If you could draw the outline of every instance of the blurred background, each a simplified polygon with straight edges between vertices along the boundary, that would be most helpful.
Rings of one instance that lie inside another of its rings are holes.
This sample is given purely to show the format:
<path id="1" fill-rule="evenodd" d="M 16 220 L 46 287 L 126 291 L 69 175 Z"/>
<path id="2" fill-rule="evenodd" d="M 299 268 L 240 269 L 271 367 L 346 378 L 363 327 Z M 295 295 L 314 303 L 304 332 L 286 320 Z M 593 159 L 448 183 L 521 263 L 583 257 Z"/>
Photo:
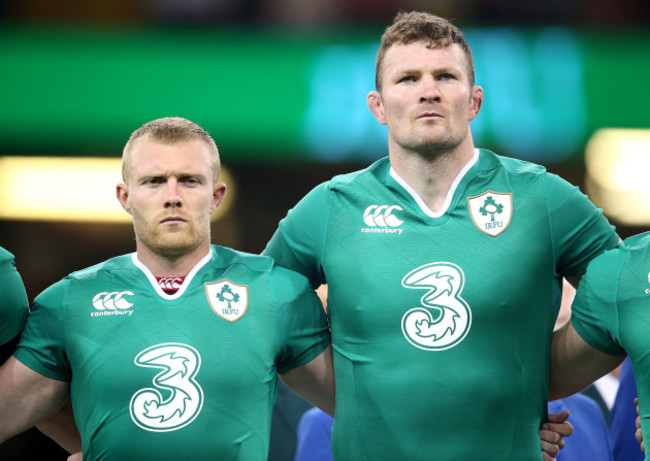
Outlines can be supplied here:
<path id="1" fill-rule="evenodd" d="M 646 88 L 650 69 L 650 3 L 646 0 L 383 0 L 59 0 L 0 0 L 0 244 L 14 254 L 30 299 L 68 273 L 135 249 L 129 217 L 120 210 L 113 193 L 120 179 L 119 158 L 130 133 L 149 120 L 166 116 L 184 116 L 210 131 L 220 149 L 228 193 L 223 208 L 213 222 L 213 242 L 256 253 L 261 251 L 283 215 L 311 188 L 334 175 L 359 169 L 387 154 L 385 128 L 377 123 L 366 107 L 365 95 L 374 88 L 374 58 L 380 35 L 398 10 L 423 9 L 450 19 L 463 30 L 474 54 L 477 82 L 485 91 L 485 105 L 472 127 L 476 144 L 500 154 L 537 162 L 580 187 L 607 214 L 623 238 L 650 228 L 650 91 Z M 0 446 L 1 460 L 65 459 L 64 453 L 33 429 Z"/>

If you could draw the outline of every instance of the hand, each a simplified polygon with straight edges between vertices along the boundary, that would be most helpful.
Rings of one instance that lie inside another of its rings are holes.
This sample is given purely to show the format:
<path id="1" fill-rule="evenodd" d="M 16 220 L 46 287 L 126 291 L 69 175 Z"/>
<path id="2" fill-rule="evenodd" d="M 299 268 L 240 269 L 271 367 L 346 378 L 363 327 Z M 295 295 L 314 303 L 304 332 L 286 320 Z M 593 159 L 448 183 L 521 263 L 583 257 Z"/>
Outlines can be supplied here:
<path id="1" fill-rule="evenodd" d="M 570 412 L 566 410 L 561 413 L 549 414 L 548 421 L 544 423 L 540 431 L 540 438 L 544 461 L 553 461 L 559 452 L 565 445 L 563 438 L 571 435 L 573 431 L 571 423 L 567 421 Z"/>
<path id="2" fill-rule="evenodd" d="M 68 456 L 67 461 L 82 461 L 82 453 L 80 452 Z"/>
<path id="3" fill-rule="evenodd" d="M 641 424 L 638 402 L 638 398 L 634 398 L 634 402 L 636 405 L 636 410 L 638 417 L 637 415 L 636 422 L 636 431 L 635 436 L 639 443 L 640 443 L 640 447 L 643 452 L 645 452 L 644 448 L 643 433 L 642 435 Z"/>

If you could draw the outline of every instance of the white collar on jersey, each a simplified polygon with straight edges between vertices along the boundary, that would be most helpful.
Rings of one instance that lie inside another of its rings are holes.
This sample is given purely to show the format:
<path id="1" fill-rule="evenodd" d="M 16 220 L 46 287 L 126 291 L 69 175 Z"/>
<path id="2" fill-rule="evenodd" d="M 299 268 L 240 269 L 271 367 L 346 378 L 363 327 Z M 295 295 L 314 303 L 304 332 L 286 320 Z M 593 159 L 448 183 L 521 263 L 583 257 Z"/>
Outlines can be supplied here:
<path id="1" fill-rule="evenodd" d="M 432 218 L 438 218 L 444 215 L 449 207 L 453 198 L 456 188 L 462 179 L 473 165 L 478 161 L 479 155 L 479 149 L 475 148 L 473 156 L 462 169 L 454 180 L 447 194 L 444 204 L 438 212 L 433 212 L 425 203 L 418 193 L 403 179 L 391 167 L 389 172 L 393 179 L 405 189 L 413 198 L 418 205 L 426 215 Z"/>
<path id="2" fill-rule="evenodd" d="M 145 266 L 137 257 L 137 253 L 132 253 L 132 260 L 136 267 L 140 269 L 148 279 L 155 290 L 162 298 L 169 300 L 173 300 L 178 298 L 183 295 L 196 273 L 205 265 L 209 262 L 212 256 L 212 250 L 210 247 L 208 254 L 199 261 L 191 270 L 185 278 L 182 284 L 176 293 L 170 295 L 164 292 L 160 286 L 156 278 L 147 266 Z"/>

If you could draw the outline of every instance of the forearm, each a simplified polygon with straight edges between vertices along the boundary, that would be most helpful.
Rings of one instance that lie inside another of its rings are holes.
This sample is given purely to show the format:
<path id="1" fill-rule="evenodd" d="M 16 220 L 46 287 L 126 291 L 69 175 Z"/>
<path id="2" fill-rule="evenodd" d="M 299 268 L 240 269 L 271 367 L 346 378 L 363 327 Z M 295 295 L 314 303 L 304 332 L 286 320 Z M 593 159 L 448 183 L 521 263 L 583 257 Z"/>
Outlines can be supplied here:
<path id="1" fill-rule="evenodd" d="M 15 435 L 32 427 L 39 422 L 50 416 L 63 405 L 67 398 L 68 392 L 68 384 L 48 378 L 33 371 L 11 356 L 0 369 L 0 443 Z"/>
<path id="2" fill-rule="evenodd" d="M 334 377 L 332 361 L 331 346 L 328 346 L 319 356 L 308 364 L 297 368 L 281 375 L 281 377 L 287 386 L 294 392 L 310 402 L 331 416 L 334 414 L 335 400 L 335 392 Z"/>
<path id="3" fill-rule="evenodd" d="M 81 451 L 81 439 L 75 423 L 70 400 L 69 399 L 60 410 L 50 417 L 45 420 L 38 423 L 36 427 L 43 433 L 52 439 L 63 448 L 70 453 L 75 453 Z"/>
<path id="4" fill-rule="evenodd" d="M 549 400 L 553 400 L 571 395 L 582 390 L 599 378 L 615 368 L 623 361 L 625 355 L 614 356 L 601 352 L 588 344 L 579 336 L 570 321 L 563 327 L 554 333 L 550 353 L 549 396 Z"/>

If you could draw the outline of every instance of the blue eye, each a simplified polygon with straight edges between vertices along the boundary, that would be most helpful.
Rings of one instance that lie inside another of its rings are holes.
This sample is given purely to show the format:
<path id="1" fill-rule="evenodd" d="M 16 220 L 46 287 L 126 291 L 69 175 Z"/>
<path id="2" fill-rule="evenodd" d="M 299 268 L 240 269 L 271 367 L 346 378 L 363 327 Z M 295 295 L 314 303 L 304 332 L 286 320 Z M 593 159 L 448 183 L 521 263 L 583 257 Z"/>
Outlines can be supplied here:
<path id="1" fill-rule="evenodd" d="M 200 182 L 198 178 L 194 177 L 185 177 L 181 179 L 182 182 L 188 185 L 196 185 L 200 184 Z"/>
<path id="2" fill-rule="evenodd" d="M 413 82 L 416 80 L 414 76 L 406 76 L 401 78 L 397 81 L 400 83 L 405 82 L 403 83 L 408 83 Z"/>

